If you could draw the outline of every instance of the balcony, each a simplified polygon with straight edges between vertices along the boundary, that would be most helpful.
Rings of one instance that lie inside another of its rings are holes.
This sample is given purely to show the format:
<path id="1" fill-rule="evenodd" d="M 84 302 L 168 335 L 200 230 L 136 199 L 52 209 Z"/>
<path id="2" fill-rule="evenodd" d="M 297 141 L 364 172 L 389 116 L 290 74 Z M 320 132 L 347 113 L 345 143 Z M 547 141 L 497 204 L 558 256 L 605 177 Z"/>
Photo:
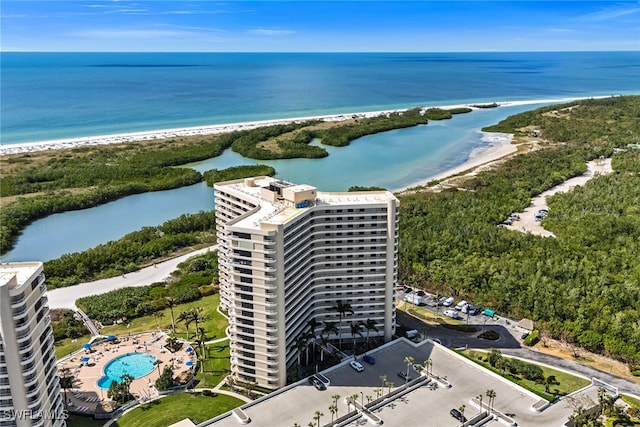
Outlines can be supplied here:
<path id="1" fill-rule="evenodd" d="M 19 305 L 25 301 L 26 297 L 25 293 L 24 292 L 20 294 L 20 295 L 12 297 L 11 300 L 11 306 L 14 307 Z"/>

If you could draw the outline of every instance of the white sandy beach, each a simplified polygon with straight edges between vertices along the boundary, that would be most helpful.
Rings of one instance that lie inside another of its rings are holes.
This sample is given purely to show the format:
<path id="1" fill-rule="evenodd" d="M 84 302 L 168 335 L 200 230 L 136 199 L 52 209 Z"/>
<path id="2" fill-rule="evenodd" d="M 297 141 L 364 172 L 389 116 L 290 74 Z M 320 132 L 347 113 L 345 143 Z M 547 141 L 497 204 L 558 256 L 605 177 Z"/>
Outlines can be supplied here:
<path id="1" fill-rule="evenodd" d="M 81 146 L 125 143 L 161 139 L 184 136 L 207 135 L 243 130 L 254 129 L 259 127 L 280 124 L 287 124 L 309 120 L 342 121 L 357 117 L 371 117 L 407 110 L 388 110 L 384 111 L 350 113 L 331 115 L 269 120 L 226 124 L 139 132 L 105 135 L 43 141 L 27 143 L 0 145 L 0 156 L 4 155 L 48 150 L 73 148 Z M 574 101 L 576 98 L 565 98 L 563 99 L 529 100 L 523 101 L 495 102 L 499 106 L 506 106 L 527 105 L 545 103 L 558 103 Z M 469 104 L 457 104 L 459 105 L 435 106 L 425 106 L 424 109 L 435 108 L 450 109 L 464 107 L 478 109 Z"/>
<path id="2" fill-rule="evenodd" d="M 405 187 L 393 191 L 400 192 L 424 185 L 431 181 L 440 180 L 457 175 L 465 171 L 485 165 L 511 154 L 517 152 L 517 146 L 510 143 L 514 137 L 510 134 L 498 133 L 483 133 L 482 140 L 488 143 L 488 146 L 475 149 L 470 155 L 467 161 L 455 167 L 448 169 L 441 173 L 420 180 Z"/>

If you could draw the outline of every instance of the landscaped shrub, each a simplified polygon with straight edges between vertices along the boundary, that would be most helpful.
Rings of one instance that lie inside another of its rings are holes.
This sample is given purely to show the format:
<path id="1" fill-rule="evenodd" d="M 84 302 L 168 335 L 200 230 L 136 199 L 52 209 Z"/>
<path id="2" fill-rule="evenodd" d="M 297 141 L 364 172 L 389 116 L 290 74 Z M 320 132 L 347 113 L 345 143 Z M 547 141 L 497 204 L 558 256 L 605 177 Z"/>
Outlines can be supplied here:
<path id="1" fill-rule="evenodd" d="M 536 344 L 539 340 L 539 330 L 534 330 L 525 338 L 524 343 L 524 344 L 528 346 L 532 346 Z"/>

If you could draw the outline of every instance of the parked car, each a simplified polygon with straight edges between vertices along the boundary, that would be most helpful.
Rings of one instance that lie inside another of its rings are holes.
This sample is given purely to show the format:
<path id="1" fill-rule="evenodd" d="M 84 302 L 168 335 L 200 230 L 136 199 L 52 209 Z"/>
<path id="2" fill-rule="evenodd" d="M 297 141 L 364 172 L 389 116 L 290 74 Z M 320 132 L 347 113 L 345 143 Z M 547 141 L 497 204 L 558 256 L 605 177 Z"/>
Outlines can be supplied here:
<path id="1" fill-rule="evenodd" d="M 330 382 L 329 378 L 328 378 L 321 373 L 316 373 L 314 376 L 319 379 L 319 380 L 325 384 L 325 386 L 329 386 L 330 384 Z"/>
<path id="2" fill-rule="evenodd" d="M 364 355 L 362 358 L 363 361 L 371 365 L 374 365 L 375 363 L 375 359 L 373 356 L 369 355 Z"/>
<path id="3" fill-rule="evenodd" d="M 448 297 L 443 301 L 442 305 L 447 307 L 451 306 L 454 302 L 455 301 L 453 297 Z"/>
<path id="4" fill-rule="evenodd" d="M 450 309 L 444 311 L 444 315 L 450 317 L 454 319 L 456 319 L 460 318 L 460 317 L 459 313 L 455 310 Z"/>
<path id="5" fill-rule="evenodd" d="M 464 307 L 468 305 L 468 303 L 464 300 L 463 300 L 459 302 L 455 307 L 456 310 L 461 311 Z"/>
<path id="6" fill-rule="evenodd" d="M 410 375 L 408 375 L 406 371 L 398 371 L 398 373 L 397 373 L 399 377 L 406 381 L 411 381 L 411 379 Z"/>
<path id="7" fill-rule="evenodd" d="M 314 376 L 310 376 L 312 377 L 309 377 L 309 383 L 313 385 L 316 389 L 321 391 L 326 390 L 326 386 L 324 383 Z"/>
<path id="8" fill-rule="evenodd" d="M 356 361 L 351 361 L 350 364 L 351 367 L 358 372 L 362 372 L 364 371 L 364 367 L 360 362 Z"/>
<path id="9" fill-rule="evenodd" d="M 472 306 L 474 305 L 469 305 L 468 310 L 468 314 L 474 316 L 480 314 L 480 313 L 482 309 L 480 307 Z"/>
<path id="10" fill-rule="evenodd" d="M 450 415 L 452 416 L 463 423 L 466 422 L 466 419 L 462 413 L 457 409 L 454 408 L 450 410 Z"/>

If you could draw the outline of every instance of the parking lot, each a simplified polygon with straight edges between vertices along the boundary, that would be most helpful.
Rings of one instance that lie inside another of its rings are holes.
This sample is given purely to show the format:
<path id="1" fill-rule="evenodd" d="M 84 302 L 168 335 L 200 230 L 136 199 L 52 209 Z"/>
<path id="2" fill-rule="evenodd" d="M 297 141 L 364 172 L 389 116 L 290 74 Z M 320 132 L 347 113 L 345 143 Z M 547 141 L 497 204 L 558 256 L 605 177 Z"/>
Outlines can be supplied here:
<path id="1" fill-rule="evenodd" d="M 496 395 L 493 407 L 498 411 L 511 415 L 518 426 L 561 426 L 568 418 L 572 411 L 566 404 L 559 403 L 540 413 L 535 413 L 531 408 L 540 398 L 481 368 L 449 350 L 427 341 L 417 345 L 401 338 L 371 353 L 375 358 L 375 365 L 364 364 L 364 372 L 356 372 L 347 361 L 323 374 L 331 380 L 327 390 L 319 391 L 305 380 L 293 387 L 282 392 L 273 394 L 262 400 L 244 406 L 243 410 L 251 419 L 251 425 L 268 427 L 279 426 L 307 425 L 312 421 L 316 410 L 323 414 L 319 425 L 329 424 L 333 418 L 329 408 L 334 402 L 333 395 L 339 395 L 337 417 L 347 414 L 346 396 L 356 395 L 365 403 L 376 398 L 376 389 L 382 388 L 383 382 L 380 377 L 384 375 L 395 388 L 405 383 L 397 374 L 407 369 L 404 358 L 411 355 L 417 364 L 431 359 L 433 374 L 446 378 L 452 388 L 422 386 L 400 397 L 388 401 L 374 411 L 387 426 L 406 426 L 423 425 L 432 427 L 461 425 L 448 412 L 465 404 L 465 417 L 470 418 L 479 413 L 479 408 L 471 403 L 470 399 L 480 395 L 485 396 L 488 389 L 494 390 Z M 217 426 L 239 426 L 238 422 L 232 415 L 213 424 Z M 369 422 L 361 417 L 347 425 L 351 426 L 364 425 Z M 414 379 L 420 374 L 410 369 L 410 374 Z M 484 425 L 498 425 L 498 421 L 492 421 Z M 382 393 L 387 394 L 389 390 L 386 386 Z M 594 394 L 595 388 L 587 393 Z"/>

